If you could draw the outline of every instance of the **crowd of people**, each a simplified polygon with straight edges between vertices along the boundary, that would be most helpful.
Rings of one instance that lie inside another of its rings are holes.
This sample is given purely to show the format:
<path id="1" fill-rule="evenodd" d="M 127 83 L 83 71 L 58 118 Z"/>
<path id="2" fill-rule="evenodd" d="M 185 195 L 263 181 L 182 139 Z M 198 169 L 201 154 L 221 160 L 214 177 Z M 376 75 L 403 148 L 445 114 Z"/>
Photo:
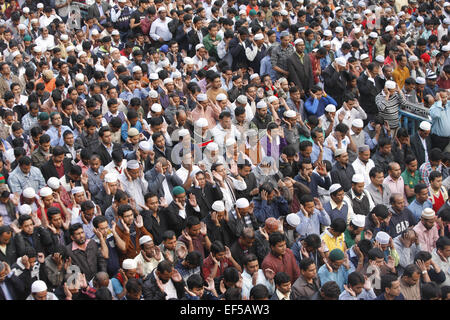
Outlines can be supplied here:
<path id="1" fill-rule="evenodd" d="M 194 0 L 0 0 L 0 300 L 446 300 L 450 299 L 450 101 L 447 93 L 450 88 L 450 2 L 422 0 L 291 0 Z"/>

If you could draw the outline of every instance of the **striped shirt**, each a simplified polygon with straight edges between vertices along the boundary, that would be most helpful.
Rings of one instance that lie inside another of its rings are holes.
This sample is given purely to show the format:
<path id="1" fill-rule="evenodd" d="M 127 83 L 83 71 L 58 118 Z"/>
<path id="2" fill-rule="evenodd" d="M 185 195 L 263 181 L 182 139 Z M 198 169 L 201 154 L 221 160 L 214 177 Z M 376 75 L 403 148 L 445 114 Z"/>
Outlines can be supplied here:
<path id="1" fill-rule="evenodd" d="M 399 113 L 399 109 L 402 107 L 409 107 L 416 108 L 419 106 L 406 100 L 403 96 L 398 94 L 397 92 L 390 96 L 388 101 L 386 97 L 384 90 L 376 96 L 375 101 L 378 109 L 381 115 L 385 121 L 387 121 L 391 129 L 395 129 L 399 127 L 399 120 L 400 122 Z"/>

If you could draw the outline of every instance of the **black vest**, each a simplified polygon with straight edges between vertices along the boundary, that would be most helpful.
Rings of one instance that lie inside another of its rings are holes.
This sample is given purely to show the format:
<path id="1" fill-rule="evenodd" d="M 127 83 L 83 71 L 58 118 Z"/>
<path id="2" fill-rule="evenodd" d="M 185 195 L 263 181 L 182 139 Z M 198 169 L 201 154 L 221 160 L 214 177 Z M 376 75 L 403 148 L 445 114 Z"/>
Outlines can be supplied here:
<path id="1" fill-rule="evenodd" d="M 369 214 L 370 210 L 370 205 L 368 197 L 365 191 L 363 191 L 363 197 L 360 201 L 356 197 L 352 199 L 351 189 L 347 192 L 347 196 L 351 199 L 352 203 L 352 207 L 355 214 L 360 214 L 366 216 Z"/>

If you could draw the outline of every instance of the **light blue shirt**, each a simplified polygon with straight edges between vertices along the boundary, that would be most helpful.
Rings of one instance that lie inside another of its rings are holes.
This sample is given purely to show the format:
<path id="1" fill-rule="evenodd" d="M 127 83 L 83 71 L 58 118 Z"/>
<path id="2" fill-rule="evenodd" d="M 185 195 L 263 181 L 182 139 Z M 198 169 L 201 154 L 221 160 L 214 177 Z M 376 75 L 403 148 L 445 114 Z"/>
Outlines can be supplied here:
<path id="1" fill-rule="evenodd" d="M 430 114 L 432 121 L 431 133 L 441 137 L 450 137 L 450 101 L 447 101 L 446 108 L 442 107 L 442 101 L 436 101 L 430 109 Z"/>
<path id="2" fill-rule="evenodd" d="M 307 235 L 314 234 L 320 235 L 320 225 L 328 226 L 332 223 L 328 214 L 325 210 L 320 211 L 314 207 L 314 214 L 309 217 L 305 217 L 302 211 L 296 212 L 300 219 L 300 224 L 297 226 L 296 230 L 302 237 L 306 237 Z"/>
<path id="3" fill-rule="evenodd" d="M 52 126 L 45 132 L 50 136 L 51 140 L 50 142 L 52 147 L 59 146 L 63 146 L 64 144 L 64 142 L 63 135 L 66 130 L 68 130 L 73 133 L 73 132 L 68 126 L 62 125 L 61 126 L 61 135 L 59 138 L 58 134 L 58 130 L 56 127 Z"/>
<path id="4" fill-rule="evenodd" d="M 355 297 L 345 290 L 340 294 L 339 299 L 340 300 L 373 300 L 377 297 L 376 296 L 372 288 L 369 290 L 367 290 L 363 288 L 362 292 L 358 295 Z"/>
<path id="5" fill-rule="evenodd" d="M 327 160 L 331 162 L 332 165 L 334 165 L 335 161 L 333 158 L 333 155 L 332 150 L 324 146 L 323 147 L 323 160 Z M 313 163 L 317 160 L 320 153 L 320 149 L 318 145 L 314 143 L 313 142 L 312 152 L 310 156 L 311 158 L 311 162 Z"/>
<path id="6" fill-rule="evenodd" d="M 408 207 L 408 208 L 413 214 L 415 220 L 415 224 L 417 224 L 420 220 L 422 212 L 425 208 L 432 208 L 432 204 L 431 201 L 427 200 L 422 204 L 418 203 L 416 199 L 411 202 L 411 203 Z"/>
<path id="7" fill-rule="evenodd" d="M 329 281 L 335 281 L 338 285 L 342 293 L 345 289 L 344 288 L 344 284 L 347 284 L 348 278 L 348 271 L 342 264 L 341 267 L 335 272 L 329 272 L 326 265 L 324 263 L 319 269 L 318 274 L 320 281 L 321 285 Z"/>
<path id="8" fill-rule="evenodd" d="M 9 176 L 8 180 L 8 184 L 12 193 L 22 193 L 23 189 L 28 188 L 26 187 L 31 187 L 37 192 L 46 185 L 45 180 L 41 172 L 37 167 L 31 166 L 30 172 L 26 176 L 22 171 L 18 165 Z"/>
<path id="9" fill-rule="evenodd" d="M 242 274 L 243 281 L 242 284 L 242 296 L 245 297 L 249 298 L 250 294 L 250 291 L 253 287 L 252 277 L 245 269 Z M 266 278 L 262 269 L 258 269 L 258 276 L 256 284 L 261 284 L 265 285 L 268 289 L 269 291 L 269 295 L 272 296 L 275 290 L 275 286 L 273 282 L 272 285 Z"/>

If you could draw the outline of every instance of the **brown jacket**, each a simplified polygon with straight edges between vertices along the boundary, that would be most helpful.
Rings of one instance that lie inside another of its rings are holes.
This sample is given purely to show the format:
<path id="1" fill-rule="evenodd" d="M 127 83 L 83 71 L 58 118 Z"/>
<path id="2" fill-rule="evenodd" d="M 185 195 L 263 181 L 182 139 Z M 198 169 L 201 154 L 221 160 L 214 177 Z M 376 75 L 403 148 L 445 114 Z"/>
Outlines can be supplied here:
<path id="1" fill-rule="evenodd" d="M 10 85 L 7 80 L 2 77 L 4 76 L 1 76 L 0 79 L 0 97 L 4 98 L 3 97 L 3 96 L 6 91 L 10 91 Z M 10 77 L 11 83 L 19 83 L 19 85 L 21 84 L 18 77 L 12 74 L 11 75 Z M 21 85 L 21 90 L 25 89 L 22 86 Z"/>
<path id="2" fill-rule="evenodd" d="M 318 291 L 320 287 L 320 283 L 318 278 L 313 279 L 313 283 L 311 284 L 306 281 L 303 277 L 304 276 L 300 276 L 294 283 L 291 290 L 291 296 L 292 300 L 298 300 L 305 299 L 305 298 L 309 299 Z"/>
<path id="3" fill-rule="evenodd" d="M 139 238 L 145 235 L 149 235 L 153 240 L 153 237 L 144 227 L 136 228 L 136 244 L 133 243 L 130 236 L 130 233 L 123 230 L 116 224 L 116 231 L 121 239 L 126 243 L 126 250 L 124 251 L 119 250 L 120 265 L 122 265 L 123 260 L 128 259 L 133 259 L 139 254 L 141 250 L 139 243 Z"/>

